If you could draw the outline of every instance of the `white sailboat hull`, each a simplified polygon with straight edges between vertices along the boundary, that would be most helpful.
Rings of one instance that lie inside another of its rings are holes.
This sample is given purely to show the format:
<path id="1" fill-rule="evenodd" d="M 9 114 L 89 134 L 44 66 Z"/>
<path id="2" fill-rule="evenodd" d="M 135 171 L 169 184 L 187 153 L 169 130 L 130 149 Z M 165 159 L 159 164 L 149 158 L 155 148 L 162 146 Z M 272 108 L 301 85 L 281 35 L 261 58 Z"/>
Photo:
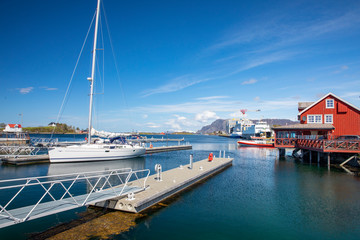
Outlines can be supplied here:
<path id="1" fill-rule="evenodd" d="M 84 144 L 82 145 L 75 145 L 63 147 L 55 147 L 49 150 L 49 154 L 50 162 L 53 163 L 79 162 L 98 161 L 117 160 L 121 159 L 125 159 L 137 157 L 145 154 L 146 148 L 139 146 L 124 145 L 114 144 Z"/>

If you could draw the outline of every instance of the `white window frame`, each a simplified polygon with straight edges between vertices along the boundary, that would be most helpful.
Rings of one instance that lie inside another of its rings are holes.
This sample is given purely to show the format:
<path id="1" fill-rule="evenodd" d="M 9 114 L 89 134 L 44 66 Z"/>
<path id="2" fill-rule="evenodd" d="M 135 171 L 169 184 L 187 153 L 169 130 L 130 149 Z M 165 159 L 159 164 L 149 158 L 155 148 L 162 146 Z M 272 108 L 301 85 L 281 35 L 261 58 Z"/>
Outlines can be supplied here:
<path id="1" fill-rule="evenodd" d="M 307 123 L 317 123 L 322 124 L 322 115 L 308 115 L 307 118 Z M 317 117 L 320 117 L 320 121 L 317 121 Z M 310 121 L 310 118 L 313 117 L 313 121 Z"/>
<path id="2" fill-rule="evenodd" d="M 329 109 L 333 109 L 335 104 L 334 101 L 334 99 L 326 99 L 326 108 Z M 332 105 L 333 106 L 328 106 L 328 102 L 329 104 L 331 101 Z"/>
<path id="3" fill-rule="evenodd" d="M 324 117 L 324 123 L 331 123 L 332 124 L 334 120 L 333 118 L 333 114 L 325 114 Z M 329 121 L 327 121 L 327 117 L 331 117 L 331 122 Z"/>

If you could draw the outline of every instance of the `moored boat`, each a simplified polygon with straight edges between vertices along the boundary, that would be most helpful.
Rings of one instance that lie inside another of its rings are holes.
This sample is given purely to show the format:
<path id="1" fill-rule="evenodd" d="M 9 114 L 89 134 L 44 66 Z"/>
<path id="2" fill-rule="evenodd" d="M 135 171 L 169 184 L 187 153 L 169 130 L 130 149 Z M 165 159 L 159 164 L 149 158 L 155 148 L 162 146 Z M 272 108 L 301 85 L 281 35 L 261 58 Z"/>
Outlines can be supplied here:
<path id="1" fill-rule="evenodd" d="M 88 131 L 87 143 L 76 145 L 72 145 L 61 147 L 62 146 L 57 146 L 49 148 L 49 158 L 51 163 L 75 162 L 98 161 L 113 160 L 138 157 L 145 154 L 146 150 L 144 146 L 140 144 L 138 145 L 131 144 L 115 139 L 106 140 L 92 141 L 92 135 L 91 131 Z M 100 9 L 100 0 L 98 0 L 97 5 L 93 50 L 92 55 L 92 62 L 91 75 L 88 79 L 90 83 L 90 92 L 89 115 L 89 125 L 88 129 L 92 131 L 92 121 L 93 99 L 94 91 L 95 71 L 95 67 L 97 47 L 97 38 Z"/>
<path id="2" fill-rule="evenodd" d="M 236 142 L 241 146 L 256 147 L 267 147 L 272 148 L 274 147 L 274 143 L 270 140 L 263 139 L 261 140 L 241 140 Z"/>

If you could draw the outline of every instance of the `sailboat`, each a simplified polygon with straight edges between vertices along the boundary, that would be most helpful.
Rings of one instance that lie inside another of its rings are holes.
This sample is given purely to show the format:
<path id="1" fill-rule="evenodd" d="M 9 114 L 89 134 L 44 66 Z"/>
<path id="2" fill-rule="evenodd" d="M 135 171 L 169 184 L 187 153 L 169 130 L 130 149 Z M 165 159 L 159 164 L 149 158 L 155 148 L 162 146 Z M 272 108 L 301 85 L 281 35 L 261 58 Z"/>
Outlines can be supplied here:
<path id="1" fill-rule="evenodd" d="M 90 92 L 89 113 L 88 132 L 87 143 L 77 145 L 73 145 L 61 147 L 53 147 L 49 149 L 49 158 L 51 163 L 79 162 L 96 161 L 114 160 L 131 158 L 140 156 L 144 154 L 146 150 L 144 146 L 138 145 L 116 143 L 116 140 L 102 141 L 92 141 L 91 128 L 92 130 L 92 115 L 93 103 L 94 87 L 95 67 L 97 44 L 98 25 L 99 21 L 100 7 L 100 0 L 98 0 L 97 4 L 94 36 L 94 40 L 92 56 L 92 64 L 91 77 L 88 79 L 90 83 Z"/>

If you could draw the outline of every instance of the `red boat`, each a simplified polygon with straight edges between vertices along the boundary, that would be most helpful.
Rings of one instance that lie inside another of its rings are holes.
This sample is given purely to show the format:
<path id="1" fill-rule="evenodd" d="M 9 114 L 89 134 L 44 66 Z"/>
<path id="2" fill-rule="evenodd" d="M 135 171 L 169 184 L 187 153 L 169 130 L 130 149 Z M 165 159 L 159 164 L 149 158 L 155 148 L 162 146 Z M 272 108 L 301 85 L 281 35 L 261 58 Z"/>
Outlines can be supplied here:
<path id="1" fill-rule="evenodd" d="M 237 142 L 238 144 L 242 146 L 257 147 L 263 147 L 274 148 L 274 144 L 271 140 L 269 141 L 264 139 L 262 140 L 241 140 Z"/>

